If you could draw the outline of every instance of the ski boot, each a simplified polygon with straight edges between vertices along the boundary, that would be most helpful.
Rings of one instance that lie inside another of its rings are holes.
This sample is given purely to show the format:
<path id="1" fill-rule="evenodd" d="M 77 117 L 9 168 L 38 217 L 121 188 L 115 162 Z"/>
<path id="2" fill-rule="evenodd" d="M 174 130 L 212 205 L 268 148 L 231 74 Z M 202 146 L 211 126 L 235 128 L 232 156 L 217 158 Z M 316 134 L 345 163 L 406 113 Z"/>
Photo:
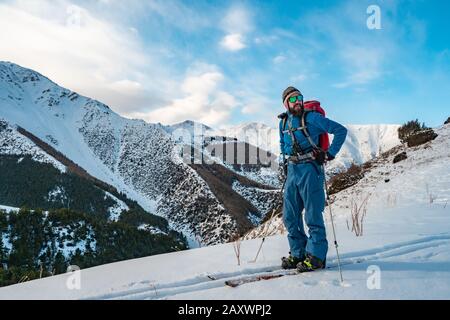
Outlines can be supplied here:
<path id="1" fill-rule="evenodd" d="M 283 257 L 281 258 L 282 262 L 281 267 L 284 269 L 295 269 L 300 262 L 304 260 L 304 256 L 300 258 L 293 256 L 289 253 L 289 256 L 287 257 Z"/>
<path id="2" fill-rule="evenodd" d="M 311 255 L 312 254 L 307 254 L 305 259 L 297 264 L 297 269 L 300 273 L 313 271 L 319 269 L 324 269 L 325 267 L 325 262 L 318 258 Z"/>

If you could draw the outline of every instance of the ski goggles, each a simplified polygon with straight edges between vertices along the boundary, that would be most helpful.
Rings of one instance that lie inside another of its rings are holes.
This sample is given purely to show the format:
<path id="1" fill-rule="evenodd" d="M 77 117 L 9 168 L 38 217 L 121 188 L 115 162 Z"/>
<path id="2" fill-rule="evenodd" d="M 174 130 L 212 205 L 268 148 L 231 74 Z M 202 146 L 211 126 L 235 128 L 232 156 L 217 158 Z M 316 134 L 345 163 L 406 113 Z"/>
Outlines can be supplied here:
<path id="1" fill-rule="evenodd" d="M 292 96 L 288 98 L 288 100 L 290 103 L 294 103 L 298 101 L 301 102 L 303 102 L 303 97 L 302 95 L 298 95 L 296 96 Z"/>

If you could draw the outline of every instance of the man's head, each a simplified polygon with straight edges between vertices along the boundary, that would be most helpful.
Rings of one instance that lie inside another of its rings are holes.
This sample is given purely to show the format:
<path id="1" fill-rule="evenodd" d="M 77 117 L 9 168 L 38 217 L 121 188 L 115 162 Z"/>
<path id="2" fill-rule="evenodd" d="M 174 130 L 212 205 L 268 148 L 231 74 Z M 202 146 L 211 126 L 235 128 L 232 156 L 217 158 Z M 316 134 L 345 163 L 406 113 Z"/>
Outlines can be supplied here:
<path id="1" fill-rule="evenodd" d="M 303 107 L 303 96 L 300 91 L 296 88 L 291 86 L 284 90 L 282 95 L 283 103 L 287 110 L 294 114 L 299 114 L 301 111 Z"/>

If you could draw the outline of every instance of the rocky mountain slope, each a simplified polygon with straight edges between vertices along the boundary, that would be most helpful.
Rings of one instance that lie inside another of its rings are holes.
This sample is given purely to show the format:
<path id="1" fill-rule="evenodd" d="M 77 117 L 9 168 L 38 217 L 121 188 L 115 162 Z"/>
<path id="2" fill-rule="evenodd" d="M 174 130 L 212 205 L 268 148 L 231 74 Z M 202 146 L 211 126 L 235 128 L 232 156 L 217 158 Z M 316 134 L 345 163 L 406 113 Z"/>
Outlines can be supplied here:
<path id="1" fill-rule="evenodd" d="M 0 67 L 0 116 L 3 120 L 3 124 L 12 128 L 19 126 L 56 150 L 65 157 L 87 172 L 91 176 L 112 186 L 140 204 L 147 211 L 154 212 L 168 219 L 172 227 L 185 233 L 193 244 L 199 242 L 206 244 L 228 241 L 234 235 L 252 227 L 251 216 L 263 217 L 266 213 L 257 211 L 262 206 L 256 206 L 233 189 L 220 194 L 220 189 L 211 189 L 206 177 L 199 174 L 196 167 L 183 160 L 183 155 L 178 147 L 186 143 L 174 139 L 168 127 L 124 118 L 115 113 L 107 105 L 60 87 L 39 73 L 8 62 L 1 62 Z M 229 197 L 233 198 L 248 208 L 256 209 L 254 213 L 225 205 Z M 4 142 L 4 150 L 11 149 L 11 139 L 7 134 L 9 142 Z M 197 145 L 193 145 L 193 153 L 199 152 Z M 14 154 L 23 155 L 20 150 L 16 149 Z M 231 169 L 223 168 L 225 176 Z M 48 154 L 46 161 L 52 161 Z"/>

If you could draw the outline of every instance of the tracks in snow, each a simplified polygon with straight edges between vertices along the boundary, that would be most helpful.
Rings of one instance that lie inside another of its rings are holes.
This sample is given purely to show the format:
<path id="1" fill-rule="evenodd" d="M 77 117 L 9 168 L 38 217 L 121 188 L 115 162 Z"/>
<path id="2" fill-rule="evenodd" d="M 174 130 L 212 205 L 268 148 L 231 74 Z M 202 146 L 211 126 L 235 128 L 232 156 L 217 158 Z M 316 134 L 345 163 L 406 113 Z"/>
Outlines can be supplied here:
<path id="1" fill-rule="evenodd" d="M 243 278 L 251 276 L 274 274 L 284 274 L 289 275 L 289 271 L 280 270 L 279 265 L 256 268 L 249 268 L 235 272 L 227 272 L 205 275 L 201 275 L 191 278 L 179 281 L 152 285 L 149 280 L 148 287 L 132 289 L 95 296 L 87 299 L 134 299 L 138 300 L 145 299 L 161 299 L 179 294 L 206 290 L 223 287 L 226 280 Z M 432 248 L 450 244 L 450 234 L 440 234 L 442 235 L 429 236 L 414 240 L 383 246 L 378 248 L 344 254 L 340 257 L 342 265 L 347 265 L 351 264 L 375 261 L 388 258 L 400 256 L 416 252 L 420 250 Z M 337 267 L 337 260 L 332 260 L 328 265 L 327 269 Z"/>

